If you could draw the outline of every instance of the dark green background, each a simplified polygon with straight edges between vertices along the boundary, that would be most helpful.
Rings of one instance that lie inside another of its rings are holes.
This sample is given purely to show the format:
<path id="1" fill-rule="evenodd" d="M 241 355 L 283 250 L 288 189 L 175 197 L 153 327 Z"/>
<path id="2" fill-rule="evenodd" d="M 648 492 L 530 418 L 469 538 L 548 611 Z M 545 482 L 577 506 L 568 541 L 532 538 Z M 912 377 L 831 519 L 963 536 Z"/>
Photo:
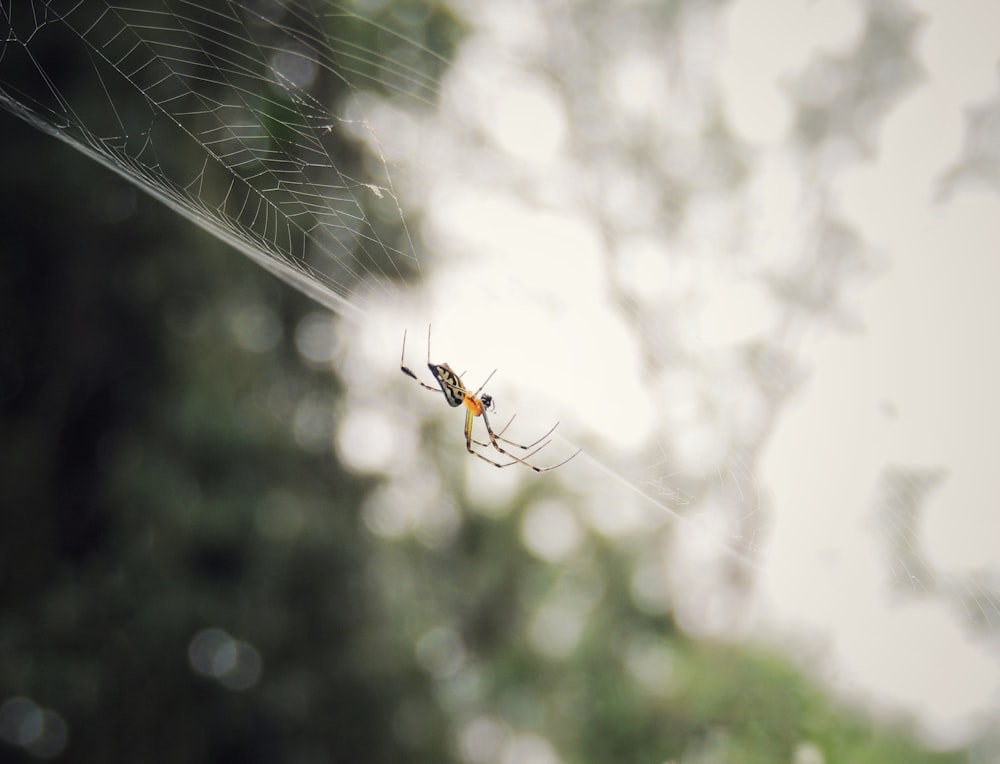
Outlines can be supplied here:
<path id="1" fill-rule="evenodd" d="M 61 760 L 79 762 L 457 762 L 456 732 L 464 720 L 485 712 L 548 738 L 565 762 L 676 761 L 790 762 L 803 741 L 819 747 L 828 762 L 963 761 L 963 755 L 924 754 L 902 729 L 886 729 L 840 707 L 774 655 L 689 640 L 669 617 L 639 612 L 629 595 L 629 551 L 593 542 L 604 578 L 600 601 L 578 649 L 563 661 L 544 658 L 529 647 L 524 628 L 539 600 L 580 572 L 532 559 L 518 542 L 519 514 L 529 500 L 557 490 L 555 481 L 527 483 L 506 516 L 491 519 L 463 504 L 453 431 L 440 460 L 447 500 L 459 501 L 464 523 L 455 542 L 441 549 L 374 539 L 361 522 L 361 505 L 378 482 L 346 473 L 331 450 L 303 451 L 288 425 L 295 401 L 307 395 L 328 403 L 333 424 L 343 401 L 338 377 L 302 362 L 292 340 L 298 322 L 317 307 L 125 181 L 56 140 L 5 113 L 0 115 L 0 548 L 0 702 L 21 695 L 62 715 L 70 734 Z M 237 692 L 192 671 L 187 654 L 193 636 L 209 627 L 221 628 L 259 650 L 264 670 L 257 686 Z M 414 651 L 420 636 L 442 623 L 455 631 L 477 663 L 484 689 L 468 707 L 455 706 L 453 689 L 423 669 Z M 678 680 L 670 693 L 646 694 L 625 671 L 626 648 L 638 635 L 670 651 Z M 280 317 L 284 339 L 267 352 L 248 352 L 234 337 L 231 318 L 243 308 L 263 305 Z M 303 532 L 278 539 L 260 531 L 261 517 L 286 509 L 306 519 Z M 0 742 L 0 762 L 29 758 L 17 747 Z M 439 452 L 435 430 L 427 431 L 424 446 Z M 385 365 L 394 366 L 397 348 L 386 348 Z"/>

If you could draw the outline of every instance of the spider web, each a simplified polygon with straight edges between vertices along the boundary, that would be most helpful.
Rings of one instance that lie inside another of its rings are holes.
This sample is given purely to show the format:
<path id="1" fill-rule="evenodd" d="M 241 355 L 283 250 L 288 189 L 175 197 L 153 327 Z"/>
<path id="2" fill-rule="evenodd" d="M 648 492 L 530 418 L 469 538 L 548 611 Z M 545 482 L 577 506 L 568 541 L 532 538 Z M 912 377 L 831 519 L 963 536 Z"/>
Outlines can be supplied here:
<path id="1" fill-rule="evenodd" d="M 560 412 L 569 447 L 582 444 L 586 452 L 559 474 L 577 496 L 573 521 L 547 504 L 528 518 L 573 523 L 622 544 L 649 539 L 636 558 L 632 595 L 646 610 L 672 610 L 686 631 L 710 635 L 811 633 L 831 653 L 824 672 L 850 683 L 888 666 L 867 688 L 882 702 L 925 711 L 926 734 L 939 744 L 967 739 L 994 700 L 1000 603 L 995 520 L 975 509 L 996 504 L 988 463 L 967 447 L 989 442 L 944 416 L 926 437 L 927 409 L 957 396 L 954 386 L 917 390 L 913 380 L 931 378 L 907 352 L 891 374 L 878 361 L 916 344 L 942 349 L 988 321 L 962 320 L 967 288 L 994 282 L 983 250 L 963 245 L 962 286 L 927 319 L 906 299 L 930 285 L 939 299 L 951 272 L 934 259 L 971 231 L 995 235 L 997 169 L 995 45 L 955 35 L 969 9 L 927 12 L 928 33 L 918 45 L 919 14 L 907 4 L 821 3 L 775 11 L 755 2 L 609 6 L 599 3 L 420 5 L 166 2 L 156 5 L 34 1 L 1 3 L 0 104 L 116 171 L 356 326 L 358 340 L 346 351 L 347 413 L 337 432 L 338 451 L 349 467 L 386 475 L 386 486 L 366 507 L 368 526 L 383 536 L 439 532 L 428 508 L 437 496 L 411 476 L 428 468 L 415 437 L 401 446 L 395 430 L 413 406 L 408 396 L 395 411 L 369 400 L 372 369 L 386 368 L 386 387 L 399 384 L 392 362 L 402 327 L 434 322 L 434 355 L 482 380 L 492 369 L 532 371 L 496 379 L 495 397 L 529 423 Z M 502 502 L 515 478 L 470 463 L 469 498 L 480 505 Z M 995 369 L 963 354 L 949 363 L 981 383 L 963 420 L 990 409 Z M 919 670 L 935 652 L 950 655 L 953 681 L 930 712 L 925 701 L 942 677 Z M 946 120 L 932 149 L 906 141 L 931 115 Z M 774 57 L 759 47 L 775 24 L 798 31 Z M 60 62 L 76 59 L 90 79 L 69 89 L 60 83 Z M 539 540 L 535 552 L 554 561 L 570 559 L 573 549 Z M 464 36 L 441 34 L 450 12 L 465 20 Z M 934 217 L 941 224 L 914 231 L 909 222 Z M 975 52 L 972 63 L 954 64 L 958 49 Z M 347 147 L 361 147 L 366 159 L 355 167 Z M 943 511 L 961 512 L 966 522 L 940 520 Z M 422 288 L 407 285 L 424 263 Z M 666 546 L 669 566 L 650 562 Z M 978 534 L 977 555 L 960 555 Z"/>
<path id="2" fill-rule="evenodd" d="M 340 159 L 344 145 L 371 128 L 337 115 L 337 107 L 366 81 L 426 103 L 433 95 L 434 54 L 410 42 L 408 50 L 432 61 L 419 67 L 400 62 L 337 35 L 363 24 L 373 34 L 393 38 L 392 30 L 334 5 L 320 11 L 304 5 L 164 2 L 160 6 L 74 2 L 6 3 L 1 11 L 8 28 L 2 52 L 4 78 L 0 99 L 9 110 L 90 155 L 234 246 L 261 265 L 340 313 L 359 309 L 350 298 L 363 288 L 385 291 L 417 263 L 388 174 L 378 175 L 378 168 L 351 167 Z M 405 233 L 401 248 L 383 238 L 372 208 L 388 206 Z M 65 91 L 58 80 L 68 61 L 83 61 L 89 79 Z"/>

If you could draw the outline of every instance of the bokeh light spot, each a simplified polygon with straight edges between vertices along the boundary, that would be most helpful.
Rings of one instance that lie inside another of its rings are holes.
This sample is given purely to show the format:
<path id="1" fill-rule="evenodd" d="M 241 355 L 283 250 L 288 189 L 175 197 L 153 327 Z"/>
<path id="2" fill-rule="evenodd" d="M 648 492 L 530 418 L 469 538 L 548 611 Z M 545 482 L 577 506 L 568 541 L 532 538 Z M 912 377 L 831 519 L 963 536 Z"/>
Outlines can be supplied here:
<path id="1" fill-rule="evenodd" d="M 564 503 L 555 501 L 545 501 L 534 504 L 525 514 L 521 527 L 521 540 L 525 547 L 534 555 L 549 562 L 565 561 L 579 549 L 584 537 L 584 531 L 576 517 Z"/>
<path id="2" fill-rule="evenodd" d="M 460 635 L 453 629 L 445 627 L 438 627 L 424 634 L 419 640 L 416 647 L 416 656 L 418 661 L 430 674 L 439 679 L 447 678 L 459 670 L 466 660 L 466 650 Z"/>
<path id="3" fill-rule="evenodd" d="M 68 742 L 68 727 L 61 715 L 49 709 L 42 708 L 28 698 L 18 696 L 6 700 L 0 707 L 0 738 L 12 745 L 21 747 L 35 758 L 48 759 L 57 756 L 63 752 Z"/>
<path id="4" fill-rule="evenodd" d="M 196 673 L 218 680 L 223 686 L 233 690 L 245 690 L 251 688 L 257 684 L 262 673 L 262 660 L 258 651 L 249 643 L 235 639 L 222 629 L 212 627 L 198 632 L 191 641 L 188 652 L 189 662 Z"/>

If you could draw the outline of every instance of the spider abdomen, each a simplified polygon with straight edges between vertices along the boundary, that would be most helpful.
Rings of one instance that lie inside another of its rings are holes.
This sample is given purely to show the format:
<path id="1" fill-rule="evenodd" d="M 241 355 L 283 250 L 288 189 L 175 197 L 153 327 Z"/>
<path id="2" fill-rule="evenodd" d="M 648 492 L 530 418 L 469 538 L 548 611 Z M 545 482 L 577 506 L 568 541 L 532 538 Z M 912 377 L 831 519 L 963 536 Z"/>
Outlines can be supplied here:
<path id="1" fill-rule="evenodd" d="M 453 407 L 457 407 L 463 404 L 466 398 L 466 392 L 463 383 L 457 374 L 446 364 L 428 364 L 428 366 L 442 390 L 448 404 Z"/>

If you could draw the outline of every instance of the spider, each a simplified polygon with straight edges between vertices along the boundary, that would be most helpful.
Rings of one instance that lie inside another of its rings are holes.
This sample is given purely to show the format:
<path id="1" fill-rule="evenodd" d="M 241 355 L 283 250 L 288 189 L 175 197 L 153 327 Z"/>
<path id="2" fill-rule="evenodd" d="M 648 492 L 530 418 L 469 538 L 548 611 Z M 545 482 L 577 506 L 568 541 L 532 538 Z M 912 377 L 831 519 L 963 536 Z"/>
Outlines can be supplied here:
<path id="1" fill-rule="evenodd" d="M 492 371 L 476 392 L 469 392 L 460 378 L 448 364 L 435 364 L 430 362 L 430 340 L 431 330 L 428 326 L 428 349 L 427 364 L 439 387 L 434 387 L 423 382 L 405 364 L 406 331 L 404 332 L 400 366 L 402 372 L 414 380 L 425 389 L 434 392 L 441 391 L 450 407 L 465 405 L 466 409 L 464 432 L 467 452 L 499 468 L 520 464 L 540 473 L 552 470 L 565 464 L 579 454 L 579 450 L 557 464 L 547 467 L 537 467 L 526 460 L 541 450 L 551 442 L 548 438 L 558 426 L 558 422 L 547 432 L 531 444 L 525 445 L 502 437 L 516 417 L 516 413 L 498 433 L 494 431 L 487 416 L 487 411 L 495 413 L 495 405 L 492 396 L 481 392 L 496 372 Z M 490 442 L 481 442 L 472 437 L 474 417 L 482 417 Z M 482 447 L 491 447 L 511 460 L 506 462 L 495 461 L 474 449 L 473 444 Z M 501 443 L 529 452 L 522 458 L 505 449 Z"/>

